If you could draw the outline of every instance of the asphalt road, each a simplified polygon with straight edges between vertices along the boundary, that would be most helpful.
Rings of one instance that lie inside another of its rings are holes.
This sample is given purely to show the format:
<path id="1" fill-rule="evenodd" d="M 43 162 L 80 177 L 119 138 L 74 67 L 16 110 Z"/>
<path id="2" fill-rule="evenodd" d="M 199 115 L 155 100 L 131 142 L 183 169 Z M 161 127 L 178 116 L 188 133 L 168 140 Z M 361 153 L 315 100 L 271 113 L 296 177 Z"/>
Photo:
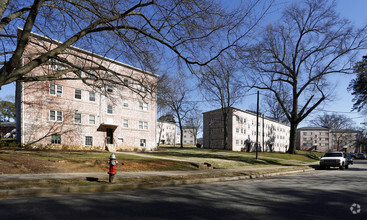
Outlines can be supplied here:
<path id="1" fill-rule="evenodd" d="M 356 160 L 349 170 L 339 170 L 335 169 L 314 171 L 309 173 L 271 178 L 219 183 L 137 190 L 103 193 L 58 195 L 28 198 L 0 199 L 0 219 L 298 219 L 367 219 L 367 160 Z"/>

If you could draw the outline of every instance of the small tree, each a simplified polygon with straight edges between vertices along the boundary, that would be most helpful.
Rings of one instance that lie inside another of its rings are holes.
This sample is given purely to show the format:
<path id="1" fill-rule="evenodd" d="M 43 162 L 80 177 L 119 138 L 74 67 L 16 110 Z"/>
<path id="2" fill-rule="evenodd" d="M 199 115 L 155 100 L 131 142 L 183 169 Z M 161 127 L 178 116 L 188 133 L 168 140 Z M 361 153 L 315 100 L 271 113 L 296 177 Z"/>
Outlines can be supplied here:
<path id="1" fill-rule="evenodd" d="M 183 124 L 188 114 L 192 110 L 192 106 L 188 100 L 189 96 L 189 91 L 185 84 L 180 80 L 176 78 L 172 78 L 168 76 L 163 76 L 161 81 L 159 83 L 158 88 L 163 88 L 158 91 L 157 98 L 157 102 L 159 106 L 163 107 L 164 106 L 170 110 L 177 120 L 179 126 L 180 132 L 180 147 L 183 148 Z"/>
<path id="2" fill-rule="evenodd" d="M 15 120 L 16 114 L 15 103 L 8 101 L 3 101 L 5 100 L 1 101 L 0 102 L 0 123 L 1 121 L 3 122 L 8 121 L 12 119 Z"/>
<path id="3" fill-rule="evenodd" d="M 202 127 L 203 119 L 202 112 L 196 109 L 192 109 L 194 110 L 191 110 L 186 119 L 186 126 L 190 128 L 189 131 L 190 134 L 193 135 L 194 139 L 194 144 L 197 144 L 197 136 Z"/>
<path id="4" fill-rule="evenodd" d="M 230 56 L 215 60 L 213 63 L 207 66 L 202 74 L 198 75 L 200 82 L 199 86 L 202 93 L 207 102 L 214 106 L 219 106 L 222 112 L 223 122 L 223 126 L 224 130 L 223 135 L 224 144 L 223 149 L 227 149 L 228 141 L 228 123 L 230 107 L 232 107 L 241 100 L 244 89 L 243 84 L 239 79 L 239 72 L 237 64 L 235 59 Z"/>

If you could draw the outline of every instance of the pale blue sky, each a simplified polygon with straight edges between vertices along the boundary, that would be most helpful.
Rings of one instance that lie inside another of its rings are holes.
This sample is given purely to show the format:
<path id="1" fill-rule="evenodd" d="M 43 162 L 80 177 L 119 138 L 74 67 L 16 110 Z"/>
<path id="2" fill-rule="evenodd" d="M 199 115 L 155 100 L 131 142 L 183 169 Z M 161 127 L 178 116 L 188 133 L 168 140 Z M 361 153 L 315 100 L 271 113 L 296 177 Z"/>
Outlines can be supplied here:
<path id="1" fill-rule="evenodd" d="M 354 112 L 350 113 L 353 104 L 351 99 L 353 98 L 350 94 L 346 89 L 353 76 L 339 75 L 333 79 L 337 82 L 337 87 L 335 93 L 336 101 L 330 102 L 321 107 L 319 111 L 315 111 L 313 115 L 320 113 L 324 111 L 329 112 L 333 112 L 342 113 L 352 118 L 358 124 L 362 122 L 367 121 L 366 117 L 358 113 Z M 357 26 L 361 26 L 367 23 L 367 0 L 336 0 L 337 4 L 337 9 L 342 16 L 347 18 L 353 22 Z M 2 90 L 0 90 L 0 99 L 2 99 L 9 95 L 14 95 L 15 83 L 13 83 L 2 87 Z M 256 102 L 253 102 L 254 98 L 253 96 L 251 97 L 247 97 L 243 102 L 247 104 L 239 105 L 240 108 L 244 109 L 248 108 Z M 309 117 L 299 126 L 307 126 L 307 120 L 312 119 Z M 365 53 L 361 53 L 361 56 L 367 54 L 367 50 Z M 292 2 L 290 0 L 283 2 Z"/>

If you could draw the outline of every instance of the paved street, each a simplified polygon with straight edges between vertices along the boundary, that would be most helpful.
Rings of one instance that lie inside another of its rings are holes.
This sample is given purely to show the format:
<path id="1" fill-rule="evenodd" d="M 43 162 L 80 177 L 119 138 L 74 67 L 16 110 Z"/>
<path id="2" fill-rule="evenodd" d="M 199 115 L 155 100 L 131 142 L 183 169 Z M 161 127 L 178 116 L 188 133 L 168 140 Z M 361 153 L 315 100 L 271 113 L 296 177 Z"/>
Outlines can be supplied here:
<path id="1" fill-rule="evenodd" d="M 339 170 L 335 169 L 318 171 L 302 174 L 272 178 L 209 184 L 195 185 L 115 192 L 87 194 L 71 194 L 28 198 L 0 199 L 0 219 L 367 219 L 367 192 L 366 188 L 367 178 L 367 161 L 356 160 L 349 170 Z M 358 214 L 353 214 L 350 209 L 355 202 L 353 211 Z"/>

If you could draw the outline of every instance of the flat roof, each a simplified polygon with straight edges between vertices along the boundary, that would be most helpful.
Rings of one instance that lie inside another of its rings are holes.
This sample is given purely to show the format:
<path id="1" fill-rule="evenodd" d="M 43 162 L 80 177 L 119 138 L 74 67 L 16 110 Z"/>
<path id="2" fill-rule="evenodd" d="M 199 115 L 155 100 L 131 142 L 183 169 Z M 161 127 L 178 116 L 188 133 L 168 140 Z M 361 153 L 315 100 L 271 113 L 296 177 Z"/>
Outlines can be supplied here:
<path id="1" fill-rule="evenodd" d="M 150 72 L 121 62 L 95 53 L 79 48 L 75 46 L 71 46 L 67 48 L 70 49 L 72 49 L 86 54 L 90 54 L 90 55 L 116 64 L 122 66 L 139 71 L 156 77 L 159 77 L 159 75 L 155 74 Z M 56 40 L 50 38 L 33 32 L 31 32 L 31 37 L 40 38 L 43 40 L 53 43 L 58 44 L 62 44 L 63 42 Z M 22 30 L 22 29 L 18 27 L 18 30 Z"/>
<path id="2" fill-rule="evenodd" d="M 251 111 L 248 111 L 240 109 L 233 107 L 229 107 L 232 109 L 237 110 L 235 111 L 240 111 L 245 113 L 250 114 L 254 116 L 257 116 L 257 114 Z M 270 121 L 272 121 L 276 123 L 283 124 L 281 125 L 289 126 L 289 125 L 278 121 L 272 118 L 271 118 L 264 116 L 264 118 Z M 214 112 L 220 111 L 223 109 L 214 109 L 216 110 L 206 111 L 208 112 L 203 112 L 203 114 Z M 260 113 L 259 111 L 259 115 L 260 117 Z"/>

